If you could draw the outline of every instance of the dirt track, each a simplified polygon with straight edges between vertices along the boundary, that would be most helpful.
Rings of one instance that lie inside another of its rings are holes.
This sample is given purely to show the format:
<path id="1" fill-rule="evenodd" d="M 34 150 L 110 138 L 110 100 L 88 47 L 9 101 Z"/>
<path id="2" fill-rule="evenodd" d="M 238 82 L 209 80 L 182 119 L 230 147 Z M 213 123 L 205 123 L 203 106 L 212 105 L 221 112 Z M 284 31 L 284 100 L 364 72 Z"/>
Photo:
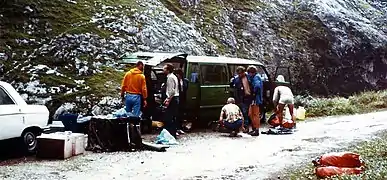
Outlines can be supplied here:
<path id="1" fill-rule="evenodd" d="M 179 141 L 181 144 L 163 153 L 158 152 L 110 153 L 96 154 L 92 153 L 62 161 L 26 161 L 22 160 L 13 165 L 0 166 L 0 179 L 51 179 L 93 180 L 122 179 L 164 179 L 168 180 L 179 179 L 255 179 L 265 179 L 277 171 L 289 167 L 307 163 L 318 154 L 345 147 L 354 142 L 372 138 L 374 133 L 387 129 L 387 112 L 379 112 L 370 114 L 339 117 L 331 117 L 297 124 L 298 131 L 292 135 L 263 135 L 259 137 L 245 138 L 229 138 L 217 133 L 194 133 L 183 136 Z"/>

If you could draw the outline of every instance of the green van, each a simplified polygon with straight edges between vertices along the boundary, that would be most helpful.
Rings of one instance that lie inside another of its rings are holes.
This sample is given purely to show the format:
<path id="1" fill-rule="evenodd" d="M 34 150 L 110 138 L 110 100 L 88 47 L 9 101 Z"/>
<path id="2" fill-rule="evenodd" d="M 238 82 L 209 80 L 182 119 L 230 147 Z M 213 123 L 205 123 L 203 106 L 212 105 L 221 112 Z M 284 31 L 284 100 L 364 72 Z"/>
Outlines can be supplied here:
<path id="1" fill-rule="evenodd" d="M 145 66 L 144 74 L 146 75 L 149 94 L 148 102 L 148 106 L 144 113 L 149 118 L 153 120 L 161 115 L 155 115 L 155 110 L 159 105 L 160 101 L 161 85 L 165 80 L 165 76 L 162 71 L 162 68 L 165 63 L 171 63 L 176 67 L 183 69 L 186 77 L 189 81 L 189 85 L 187 93 L 187 101 L 185 109 L 185 119 L 193 122 L 197 128 L 197 126 L 207 125 L 208 123 L 218 119 L 221 107 L 226 103 L 227 98 L 233 95 L 233 90 L 230 86 L 230 79 L 235 76 L 235 71 L 238 66 L 242 66 L 246 67 L 250 65 L 255 65 L 264 82 L 264 104 L 266 111 L 273 110 L 273 105 L 271 101 L 275 84 L 263 64 L 258 61 L 238 58 L 201 56 L 189 56 L 183 53 L 160 53 L 138 52 L 122 57 L 122 63 L 127 64 L 134 64 L 140 60 L 144 62 Z"/>

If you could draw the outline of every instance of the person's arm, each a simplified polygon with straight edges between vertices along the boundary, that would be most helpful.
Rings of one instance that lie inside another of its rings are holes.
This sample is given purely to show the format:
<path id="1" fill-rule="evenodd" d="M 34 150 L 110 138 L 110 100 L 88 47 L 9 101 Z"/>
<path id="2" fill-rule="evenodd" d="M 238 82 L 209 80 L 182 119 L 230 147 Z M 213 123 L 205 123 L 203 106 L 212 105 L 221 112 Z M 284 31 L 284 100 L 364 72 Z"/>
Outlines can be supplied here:
<path id="1" fill-rule="evenodd" d="M 220 113 L 219 121 L 220 123 L 223 122 L 223 118 L 225 114 L 224 111 L 225 111 L 223 107 Z"/>
<path id="2" fill-rule="evenodd" d="M 276 107 L 279 99 L 279 89 L 277 86 L 274 91 L 273 98 L 274 107 Z"/>
<path id="3" fill-rule="evenodd" d="M 241 117 L 242 121 L 242 127 L 244 130 L 244 120 L 245 122 L 244 117 L 242 112 L 239 108 L 239 116 Z"/>
<path id="4" fill-rule="evenodd" d="M 231 88 L 234 88 L 235 86 L 235 77 L 232 77 L 230 80 L 230 84 L 229 84 Z"/>
<path id="5" fill-rule="evenodd" d="M 121 98 L 124 98 L 124 96 L 127 90 L 128 86 L 128 84 L 126 84 L 128 80 L 129 76 L 129 72 L 127 73 L 126 73 L 122 81 L 121 86 Z"/>
<path id="6" fill-rule="evenodd" d="M 175 93 L 176 84 L 175 80 L 171 77 L 168 77 L 167 80 L 166 89 L 167 95 L 167 99 L 165 100 L 169 101 L 174 97 Z"/>
<path id="7" fill-rule="evenodd" d="M 142 95 L 144 99 L 145 100 L 148 96 L 147 88 L 145 76 L 143 74 L 141 78 L 142 78 Z"/>

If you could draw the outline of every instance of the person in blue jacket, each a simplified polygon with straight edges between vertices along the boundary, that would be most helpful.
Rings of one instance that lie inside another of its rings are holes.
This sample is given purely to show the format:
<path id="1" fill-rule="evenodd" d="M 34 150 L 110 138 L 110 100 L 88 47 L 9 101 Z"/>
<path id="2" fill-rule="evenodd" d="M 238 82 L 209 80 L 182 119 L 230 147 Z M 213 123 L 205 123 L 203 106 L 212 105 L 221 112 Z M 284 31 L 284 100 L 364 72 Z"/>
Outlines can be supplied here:
<path id="1" fill-rule="evenodd" d="M 253 95 L 252 97 L 253 91 L 253 87 L 250 81 L 246 72 L 246 70 L 243 66 L 239 66 L 236 70 L 237 74 L 234 78 L 231 79 L 230 86 L 234 88 L 235 89 L 234 94 L 234 96 L 236 103 L 240 108 L 244 117 L 244 132 L 248 131 L 249 123 L 250 119 L 248 115 L 249 110 L 249 106 L 252 104 L 253 100 Z"/>
<path id="2" fill-rule="evenodd" d="M 247 76 L 252 87 L 251 86 L 252 92 L 252 97 L 253 101 L 252 104 L 255 104 L 259 106 L 261 110 L 259 111 L 262 113 L 264 113 L 261 108 L 263 103 L 263 82 L 261 77 L 258 73 L 257 75 L 257 68 L 254 66 L 249 66 L 247 69 L 248 75 L 249 76 Z M 252 127 L 252 132 L 248 133 L 251 135 L 258 136 L 259 134 L 259 124 L 258 125 L 258 127 Z M 260 120 L 260 117 L 256 117 L 258 118 L 258 123 L 259 123 Z"/>

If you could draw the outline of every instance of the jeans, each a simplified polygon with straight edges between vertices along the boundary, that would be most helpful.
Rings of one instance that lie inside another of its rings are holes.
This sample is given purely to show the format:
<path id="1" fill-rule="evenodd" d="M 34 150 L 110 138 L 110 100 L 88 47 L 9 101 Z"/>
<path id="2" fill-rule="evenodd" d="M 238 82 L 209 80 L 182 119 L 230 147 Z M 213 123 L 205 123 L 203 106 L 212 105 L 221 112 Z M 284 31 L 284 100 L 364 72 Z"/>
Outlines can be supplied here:
<path id="1" fill-rule="evenodd" d="M 164 122 L 164 127 L 169 133 L 175 137 L 176 137 L 177 128 L 177 119 L 179 108 L 179 97 L 173 97 L 170 102 L 168 107 L 167 107 L 165 111 Z"/>
<path id="2" fill-rule="evenodd" d="M 226 121 L 224 123 L 225 127 L 228 129 L 235 131 L 239 130 L 239 129 L 242 125 L 242 120 L 238 120 L 232 123 L 230 123 Z"/>
<path id="3" fill-rule="evenodd" d="M 249 125 L 249 118 L 248 113 L 250 104 L 243 103 L 242 102 L 239 106 L 242 112 L 244 119 L 244 125 L 247 126 Z"/>
<path id="4" fill-rule="evenodd" d="M 130 112 L 134 114 L 132 115 L 139 116 L 140 116 L 141 112 L 141 95 L 133 94 L 127 94 L 125 97 L 126 112 Z"/>

